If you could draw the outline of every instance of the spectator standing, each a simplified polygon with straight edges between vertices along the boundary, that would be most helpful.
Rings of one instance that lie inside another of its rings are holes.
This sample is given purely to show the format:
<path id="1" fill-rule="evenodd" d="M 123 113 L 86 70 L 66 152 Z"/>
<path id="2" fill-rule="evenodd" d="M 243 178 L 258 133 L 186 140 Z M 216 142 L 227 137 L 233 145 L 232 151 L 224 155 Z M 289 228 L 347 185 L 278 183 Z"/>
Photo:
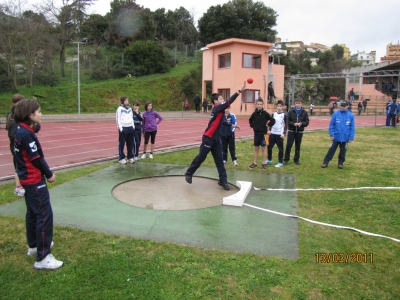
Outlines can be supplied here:
<path id="1" fill-rule="evenodd" d="M 330 147 L 323 161 L 321 168 L 327 168 L 329 163 L 332 159 L 339 145 L 340 151 L 338 157 L 338 168 L 343 170 L 343 165 L 345 161 L 346 150 L 348 143 L 350 143 L 354 140 L 355 132 L 355 123 L 354 116 L 347 108 L 348 104 L 347 101 L 342 100 L 340 103 L 340 109 L 333 114 L 330 123 L 329 128 L 329 132 L 330 138 L 332 142 Z"/>
<path id="2" fill-rule="evenodd" d="M 328 105 L 330 114 L 332 117 L 334 110 L 334 102 L 332 101 L 330 101 L 329 105 Z"/>
<path id="3" fill-rule="evenodd" d="M 197 93 L 194 99 L 195 107 L 196 114 L 197 113 L 201 112 L 200 111 L 200 104 L 201 100 L 198 94 Z"/>
<path id="4" fill-rule="evenodd" d="M 119 130 L 119 163 L 123 164 L 127 164 L 126 156 L 131 164 L 135 162 L 133 154 L 135 129 L 134 128 L 133 114 L 132 110 L 129 105 L 129 100 L 127 96 L 120 97 L 120 105 L 116 112 L 116 120 L 117 126 Z M 127 154 L 125 157 L 124 149 L 126 143 Z"/>
<path id="5" fill-rule="evenodd" d="M 267 143 L 264 136 L 268 133 L 267 126 L 274 126 L 275 122 L 274 118 L 266 111 L 264 109 L 263 105 L 264 103 L 262 99 L 258 99 L 256 103 L 256 108 L 249 119 L 249 123 L 251 128 L 253 128 L 254 134 L 254 148 L 253 163 L 249 167 L 249 169 L 257 168 L 257 163 L 259 150 L 261 146 L 262 152 L 262 169 L 266 171 L 266 166 L 265 162 L 267 157 L 267 153 L 266 149 Z"/>
<path id="6" fill-rule="evenodd" d="M 286 115 L 283 111 L 283 106 L 284 104 L 282 100 L 277 100 L 277 111 L 273 113 L 272 117 L 275 119 L 275 123 L 268 131 L 269 138 L 268 153 L 268 157 L 264 164 L 268 165 L 272 164 L 272 150 L 275 144 L 277 145 L 278 149 L 278 163 L 274 166 L 278 168 L 283 166 L 283 160 L 284 150 L 283 145 L 284 137 L 286 133 Z"/>
<path id="7" fill-rule="evenodd" d="M 354 102 L 355 97 L 354 88 L 352 88 L 349 92 L 349 98 L 351 103 L 353 104 Z"/>
<path id="8" fill-rule="evenodd" d="M 39 103 L 35 100 L 31 99 L 24 99 L 19 101 L 16 107 L 14 116 L 15 122 L 19 124 L 15 137 L 15 153 L 18 169 L 18 175 L 21 183 L 25 190 L 25 201 L 27 209 L 26 218 L 26 231 L 28 247 L 27 256 L 36 256 L 36 260 L 34 264 L 34 269 L 56 269 L 62 266 L 63 262 L 56 259 L 51 253 L 51 249 L 53 245 L 53 213 L 50 201 L 50 195 L 47 187 L 46 180 L 51 183 L 56 181 L 56 175 L 52 172 L 44 158 L 43 150 L 35 133 L 33 128 L 35 124 L 40 123 L 42 115 Z"/>
<path id="9" fill-rule="evenodd" d="M 359 101 L 358 104 L 357 108 L 358 106 L 358 115 L 360 115 L 362 111 L 363 107 L 361 101 Z"/>
<path id="10" fill-rule="evenodd" d="M 142 115 L 139 110 L 140 106 L 139 102 L 138 101 L 134 101 L 133 106 L 133 118 L 135 131 L 134 138 L 134 160 L 135 162 L 139 160 L 139 157 L 138 157 L 140 149 L 142 124 L 143 119 Z"/>
<path id="11" fill-rule="evenodd" d="M 268 103 L 273 103 L 273 98 L 276 99 L 276 97 L 274 93 L 274 91 L 273 82 L 271 81 L 268 85 Z"/>
<path id="12" fill-rule="evenodd" d="M 314 104 L 315 103 L 311 102 L 310 107 L 310 116 L 314 115 L 313 114 Z"/>
<path id="13" fill-rule="evenodd" d="M 236 166 L 238 165 L 237 161 L 235 145 L 235 130 L 236 128 L 240 129 L 239 124 L 238 126 L 236 116 L 232 113 L 230 113 L 230 107 L 225 108 L 225 114 L 223 124 L 221 135 L 222 148 L 223 156 L 223 163 L 226 164 L 228 159 L 227 160 L 228 154 L 228 147 L 230 153 L 233 165 Z"/>
<path id="14" fill-rule="evenodd" d="M 283 163 L 286 164 L 290 161 L 290 157 L 291 149 L 294 142 L 295 146 L 294 163 L 300 166 L 300 149 L 303 136 L 304 128 L 309 125 L 309 118 L 307 113 L 302 106 L 302 99 L 298 97 L 295 101 L 295 107 L 291 110 L 289 112 L 287 116 L 288 128 L 288 132 L 287 136 L 288 136 Z"/>
<path id="15" fill-rule="evenodd" d="M 207 113 L 208 109 L 208 102 L 206 98 L 204 98 L 203 101 L 202 105 L 203 109 L 203 112 L 206 113 Z"/>
<path id="16" fill-rule="evenodd" d="M 142 131 L 144 135 L 144 148 L 143 153 L 140 159 L 145 159 L 146 157 L 147 146 L 150 138 L 151 138 L 151 150 L 149 156 L 150 159 L 153 159 L 153 155 L 155 143 L 155 139 L 159 125 L 163 119 L 155 110 L 153 110 L 153 103 L 149 101 L 145 103 L 145 111 L 142 116 L 143 119 L 142 124 Z"/>
<path id="17" fill-rule="evenodd" d="M 387 108 L 387 114 L 386 127 L 396 127 L 395 118 L 397 114 L 397 109 L 398 107 L 396 103 L 396 99 L 395 96 L 393 96 L 391 101 L 388 103 Z"/>
<path id="18" fill-rule="evenodd" d="M 362 102 L 364 113 L 366 112 L 367 104 L 367 100 L 364 98 L 362 101 Z"/>
<path id="19" fill-rule="evenodd" d="M 21 185 L 17 172 L 17 167 L 15 158 L 14 147 L 14 140 L 18 125 L 14 120 L 14 115 L 16 106 L 19 101 L 25 98 L 23 95 L 19 94 L 15 94 L 12 99 L 12 106 L 11 110 L 7 113 L 6 118 L 6 130 L 8 131 L 8 135 L 10 143 L 10 151 L 13 157 L 13 162 L 14 166 L 15 174 L 14 173 L 15 183 L 14 194 L 18 196 L 23 197 L 25 193 L 24 189 Z"/>

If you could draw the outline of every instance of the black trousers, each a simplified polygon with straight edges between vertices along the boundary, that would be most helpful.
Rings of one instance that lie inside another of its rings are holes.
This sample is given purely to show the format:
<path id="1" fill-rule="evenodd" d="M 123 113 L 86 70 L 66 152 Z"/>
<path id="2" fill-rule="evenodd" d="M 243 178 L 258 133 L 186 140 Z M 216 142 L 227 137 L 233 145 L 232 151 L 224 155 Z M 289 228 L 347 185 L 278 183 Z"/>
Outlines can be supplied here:
<path id="1" fill-rule="evenodd" d="M 141 142 L 141 138 L 142 134 L 141 133 L 141 129 L 135 129 L 134 142 L 134 157 L 138 157 L 139 153 L 139 150 Z"/>
<path id="2" fill-rule="evenodd" d="M 202 142 L 200 146 L 199 153 L 193 160 L 186 172 L 186 175 L 192 176 L 204 161 L 207 157 L 208 153 L 211 152 L 216 166 L 219 174 L 219 180 L 222 184 L 227 182 L 227 176 L 225 167 L 223 163 L 221 142 L 220 138 L 214 139 L 203 135 Z"/>
<path id="3" fill-rule="evenodd" d="M 127 152 L 127 158 L 130 159 L 134 157 L 133 155 L 133 151 L 135 144 L 134 136 L 135 134 L 135 129 L 132 127 L 123 127 L 123 131 L 121 133 L 120 131 L 119 140 L 119 160 L 124 159 L 125 155 L 123 151 L 124 149 L 125 144 L 126 144 Z"/>
<path id="4" fill-rule="evenodd" d="M 22 185 L 25 190 L 25 200 L 27 208 L 26 219 L 26 227 L 27 241 L 30 248 L 34 248 L 37 247 L 37 254 L 36 261 L 40 261 L 46 257 L 50 252 L 51 243 L 53 238 L 53 213 L 50 201 L 50 195 L 44 178 L 40 183 L 29 185 Z"/>
<path id="5" fill-rule="evenodd" d="M 294 162 L 299 162 L 300 160 L 300 148 L 303 135 L 303 132 L 298 132 L 288 131 L 287 143 L 285 151 L 284 160 L 286 162 L 290 161 L 290 154 L 293 143 L 295 143 L 295 147 Z"/>
<path id="6" fill-rule="evenodd" d="M 272 161 L 272 150 L 275 144 L 277 145 L 279 151 L 278 154 L 278 159 L 279 163 L 282 163 L 283 161 L 284 150 L 283 147 L 283 140 L 280 135 L 272 134 L 269 136 L 268 155 L 268 160 Z"/>
<path id="7" fill-rule="evenodd" d="M 235 138 L 234 133 L 233 131 L 232 136 L 228 137 L 221 137 L 222 146 L 223 160 L 225 161 L 229 160 L 227 159 L 228 155 L 228 147 L 231 157 L 232 161 L 236 160 L 235 145 Z"/>
<path id="8" fill-rule="evenodd" d="M 325 164 L 329 164 L 329 163 L 332 159 L 336 151 L 338 146 L 340 147 L 340 151 L 338 157 L 338 165 L 342 165 L 345 161 L 345 158 L 347 146 L 347 142 L 338 142 L 332 141 L 332 143 L 324 159 L 323 163 Z"/>

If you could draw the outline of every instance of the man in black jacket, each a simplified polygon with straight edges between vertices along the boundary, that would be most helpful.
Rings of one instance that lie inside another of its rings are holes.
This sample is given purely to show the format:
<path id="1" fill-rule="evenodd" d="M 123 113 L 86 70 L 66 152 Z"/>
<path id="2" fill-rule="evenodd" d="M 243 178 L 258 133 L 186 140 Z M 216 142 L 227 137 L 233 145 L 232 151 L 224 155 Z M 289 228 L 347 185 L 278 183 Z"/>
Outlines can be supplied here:
<path id="1" fill-rule="evenodd" d="M 294 141 L 295 145 L 294 163 L 300 166 L 300 147 L 303 135 L 304 129 L 306 127 L 309 125 L 309 119 L 308 114 L 302 106 L 302 99 L 298 98 L 299 99 L 295 99 L 295 107 L 289 111 L 287 116 L 288 124 L 288 136 L 283 163 L 286 164 L 290 161 L 290 153 Z"/>
<path id="2" fill-rule="evenodd" d="M 197 93 L 194 99 L 196 113 L 199 113 L 200 111 L 200 104 L 201 100 L 198 94 Z"/>

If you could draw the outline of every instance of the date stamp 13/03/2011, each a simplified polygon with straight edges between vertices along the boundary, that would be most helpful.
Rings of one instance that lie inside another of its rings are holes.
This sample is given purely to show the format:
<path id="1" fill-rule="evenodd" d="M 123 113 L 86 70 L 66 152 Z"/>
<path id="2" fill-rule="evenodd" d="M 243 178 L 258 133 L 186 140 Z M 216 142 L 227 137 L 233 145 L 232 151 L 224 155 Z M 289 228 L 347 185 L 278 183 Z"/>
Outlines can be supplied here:
<path id="1" fill-rule="evenodd" d="M 348 263 L 352 264 L 361 263 L 373 263 L 373 253 L 315 253 L 315 262 L 318 263 Z"/>

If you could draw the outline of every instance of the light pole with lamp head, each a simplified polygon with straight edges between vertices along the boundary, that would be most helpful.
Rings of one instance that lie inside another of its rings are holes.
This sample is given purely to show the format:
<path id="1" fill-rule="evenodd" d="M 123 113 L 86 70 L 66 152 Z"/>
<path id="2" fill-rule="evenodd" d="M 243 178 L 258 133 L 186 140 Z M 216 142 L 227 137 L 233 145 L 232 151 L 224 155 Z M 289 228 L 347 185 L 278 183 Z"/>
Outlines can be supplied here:
<path id="1" fill-rule="evenodd" d="M 77 74 L 78 90 L 78 119 L 80 123 L 80 53 L 79 46 L 81 42 L 74 42 L 72 43 L 77 44 L 78 56 L 77 70 Z"/>

